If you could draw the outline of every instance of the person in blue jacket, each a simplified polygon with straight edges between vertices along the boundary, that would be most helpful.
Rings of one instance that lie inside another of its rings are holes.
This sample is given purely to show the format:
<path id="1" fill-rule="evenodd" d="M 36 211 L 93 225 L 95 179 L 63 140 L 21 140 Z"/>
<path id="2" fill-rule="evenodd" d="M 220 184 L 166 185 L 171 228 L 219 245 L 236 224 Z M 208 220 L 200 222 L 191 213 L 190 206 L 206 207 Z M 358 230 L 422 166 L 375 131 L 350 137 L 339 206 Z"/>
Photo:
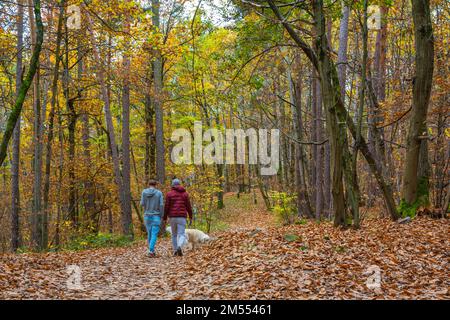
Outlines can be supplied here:
<path id="1" fill-rule="evenodd" d="M 150 179 L 148 183 L 149 187 L 143 190 L 141 197 L 140 205 L 144 208 L 144 220 L 148 235 L 148 253 L 147 253 L 149 257 L 156 257 L 155 248 L 160 228 L 162 217 L 164 213 L 164 204 L 163 193 L 156 188 L 158 183 L 155 179 Z"/>

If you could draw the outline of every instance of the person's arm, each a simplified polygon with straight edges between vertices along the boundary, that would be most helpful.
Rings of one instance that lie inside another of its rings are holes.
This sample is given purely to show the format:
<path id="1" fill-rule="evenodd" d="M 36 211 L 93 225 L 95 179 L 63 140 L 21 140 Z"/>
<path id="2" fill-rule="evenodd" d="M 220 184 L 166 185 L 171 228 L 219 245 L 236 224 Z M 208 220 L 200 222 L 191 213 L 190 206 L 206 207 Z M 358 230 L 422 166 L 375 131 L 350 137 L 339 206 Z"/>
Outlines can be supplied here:
<path id="1" fill-rule="evenodd" d="M 186 208 L 188 212 L 189 218 L 192 222 L 193 216 L 193 214 L 191 205 L 189 197 L 189 195 L 190 194 L 186 193 L 185 202 Z"/>
<path id="2" fill-rule="evenodd" d="M 145 203 L 144 202 L 144 192 L 142 192 L 141 195 L 140 206 L 143 207 L 144 207 Z"/>
<path id="3" fill-rule="evenodd" d="M 167 220 L 170 207 L 170 196 L 168 193 L 166 196 L 166 201 L 164 207 L 164 213 L 163 220 L 165 221 Z"/>
<path id="4" fill-rule="evenodd" d="M 159 208 L 160 212 L 160 216 L 163 215 L 164 211 L 164 197 L 162 192 L 161 191 L 160 198 L 160 203 Z"/>

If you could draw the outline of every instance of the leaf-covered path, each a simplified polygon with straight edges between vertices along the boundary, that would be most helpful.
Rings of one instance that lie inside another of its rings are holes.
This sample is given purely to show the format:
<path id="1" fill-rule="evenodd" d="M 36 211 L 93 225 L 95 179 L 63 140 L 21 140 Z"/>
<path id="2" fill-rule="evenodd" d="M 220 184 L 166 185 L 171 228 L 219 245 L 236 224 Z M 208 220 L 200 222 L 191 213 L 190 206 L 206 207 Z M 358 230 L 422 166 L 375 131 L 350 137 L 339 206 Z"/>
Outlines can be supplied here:
<path id="1" fill-rule="evenodd" d="M 272 218 L 259 204 L 237 203 L 234 197 L 232 201 L 228 200 L 227 217 L 230 228 L 215 234 L 215 241 L 193 252 L 187 252 L 183 258 L 171 257 L 169 239 L 164 239 L 158 243 L 160 258 L 152 259 L 145 256 L 145 242 L 129 247 L 57 253 L 6 255 L 0 256 L 0 299 L 159 299 L 313 299 L 324 298 L 339 299 L 410 298 L 449 299 L 449 272 L 448 255 L 450 226 L 447 219 L 435 220 L 420 218 L 408 224 L 401 225 L 385 220 L 365 221 L 361 230 L 336 230 L 331 224 L 310 222 L 302 225 L 277 227 Z M 78 265 L 81 271 L 81 289 L 67 289 L 68 265 Z M 369 289 L 366 284 L 371 272 L 367 273 L 371 266 L 380 270 L 381 281 L 379 289 Z"/>

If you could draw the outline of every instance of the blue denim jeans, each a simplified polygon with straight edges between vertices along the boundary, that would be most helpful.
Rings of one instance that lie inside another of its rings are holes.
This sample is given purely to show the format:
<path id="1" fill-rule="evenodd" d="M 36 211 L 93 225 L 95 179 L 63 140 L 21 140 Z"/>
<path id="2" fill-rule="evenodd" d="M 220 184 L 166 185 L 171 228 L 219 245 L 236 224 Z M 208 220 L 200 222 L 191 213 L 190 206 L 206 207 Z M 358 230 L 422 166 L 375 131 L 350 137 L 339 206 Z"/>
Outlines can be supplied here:
<path id="1" fill-rule="evenodd" d="M 171 219 L 170 217 L 170 222 L 172 233 L 172 245 L 174 250 L 178 250 L 177 249 L 182 247 L 182 246 L 186 240 L 185 232 L 186 224 L 186 218 L 180 217 L 172 217 Z"/>
<path id="2" fill-rule="evenodd" d="M 158 234 L 160 229 L 161 219 L 159 215 L 144 215 L 144 220 L 147 231 L 148 237 L 148 241 L 149 251 L 153 253 L 154 253 L 156 243 Z"/>

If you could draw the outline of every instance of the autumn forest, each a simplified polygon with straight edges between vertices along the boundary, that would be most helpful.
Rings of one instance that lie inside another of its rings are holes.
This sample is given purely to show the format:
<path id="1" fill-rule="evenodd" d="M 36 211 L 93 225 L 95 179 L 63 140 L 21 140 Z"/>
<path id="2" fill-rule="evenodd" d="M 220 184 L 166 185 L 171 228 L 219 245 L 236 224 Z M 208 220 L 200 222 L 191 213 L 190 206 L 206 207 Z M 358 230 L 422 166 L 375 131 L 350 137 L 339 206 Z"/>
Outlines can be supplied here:
<path id="1" fill-rule="evenodd" d="M 187 250 L 181 261 L 172 257 L 170 235 L 162 226 L 156 246 L 158 264 L 167 280 L 158 285 L 158 295 L 168 299 L 205 298 L 245 299 L 414 298 L 448 299 L 448 271 L 450 179 L 450 131 L 449 122 L 450 90 L 450 4 L 444 0 L 304 0 L 0 0 L 0 298 L 95 298 L 100 291 L 103 298 L 154 298 L 136 276 L 145 270 L 128 271 L 127 266 L 154 263 L 145 256 L 147 230 L 141 194 L 153 178 L 165 196 L 177 178 L 189 194 L 193 215 L 191 228 L 209 234 L 212 240 L 193 250 Z M 65 290 L 66 264 L 82 266 L 84 290 Z M 382 288 L 366 284 L 365 270 L 375 265 L 382 271 Z M 172 264 L 185 263 L 191 277 L 174 286 L 179 270 L 170 272 Z M 25 264 L 32 265 L 41 282 L 20 282 Z M 97 289 L 111 273 L 104 262 L 118 266 L 106 289 Z"/>

